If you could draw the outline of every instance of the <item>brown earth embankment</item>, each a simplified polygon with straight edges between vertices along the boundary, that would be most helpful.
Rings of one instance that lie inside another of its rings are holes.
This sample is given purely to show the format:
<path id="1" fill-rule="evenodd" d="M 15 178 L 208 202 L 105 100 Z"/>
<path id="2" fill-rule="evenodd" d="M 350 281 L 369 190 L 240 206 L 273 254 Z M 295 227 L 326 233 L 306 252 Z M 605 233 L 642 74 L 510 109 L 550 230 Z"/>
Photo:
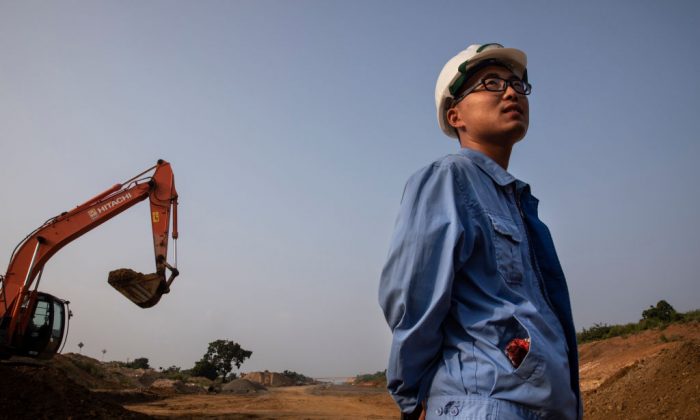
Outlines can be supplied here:
<path id="1" fill-rule="evenodd" d="M 285 419 L 347 419 L 364 418 L 385 419 L 396 418 L 398 413 L 395 405 L 383 387 L 354 386 L 350 385 L 273 386 L 268 388 L 240 378 L 239 383 L 230 383 L 231 390 L 217 389 L 217 393 L 207 392 L 212 382 L 201 377 L 185 382 L 162 378 L 162 374 L 153 370 L 129 369 L 75 354 L 57 355 L 52 361 L 13 360 L 0 363 L 0 418 L 154 418 Z M 700 419 L 700 322 L 672 325 L 662 330 L 649 330 L 638 334 L 583 344 L 580 348 L 581 383 L 584 397 L 586 419 Z"/>

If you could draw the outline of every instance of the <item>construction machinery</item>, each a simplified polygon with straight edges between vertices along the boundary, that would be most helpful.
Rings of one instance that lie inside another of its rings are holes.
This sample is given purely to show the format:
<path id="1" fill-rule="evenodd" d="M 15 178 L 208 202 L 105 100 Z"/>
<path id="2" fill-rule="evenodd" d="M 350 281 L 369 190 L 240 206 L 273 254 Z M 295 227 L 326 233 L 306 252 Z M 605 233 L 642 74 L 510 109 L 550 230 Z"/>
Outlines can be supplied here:
<path id="1" fill-rule="evenodd" d="M 69 302 L 38 290 L 45 265 L 50 258 L 64 246 L 143 200 L 149 199 L 156 269 L 155 273 L 145 275 L 129 269 L 121 269 L 110 272 L 108 282 L 123 295 L 142 308 L 151 307 L 158 303 L 162 295 L 168 293 L 173 280 L 178 276 L 176 242 L 178 236 L 177 223 L 177 196 L 171 164 L 163 160 L 158 160 L 157 164 L 123 183 L 117 184 L 73 209 L 51 218 L 24 238 L 13 251 L 6 274 L 0 277 L 0 359 L 15 355 L 50 359 L 61 347 L 67 332 L 70 315 Z M 172 237 L 174 241 L 174 265 L 167 263 L 168 235 L 172 216 Z M 170 273 L 166 280 L 166 268 Z"/>

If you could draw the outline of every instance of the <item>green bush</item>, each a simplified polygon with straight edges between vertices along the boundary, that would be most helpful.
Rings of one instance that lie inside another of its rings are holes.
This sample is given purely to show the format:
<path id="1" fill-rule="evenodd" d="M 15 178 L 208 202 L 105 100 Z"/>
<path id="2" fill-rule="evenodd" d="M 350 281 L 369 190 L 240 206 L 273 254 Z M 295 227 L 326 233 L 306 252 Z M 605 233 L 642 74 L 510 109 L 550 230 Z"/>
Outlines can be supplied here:
<path id="1" fill-rule="evenodd" d="M 367 383 L 365 382 L 379 383 L 386 382 L 386 370 L 378 371 L 371 374 L 367 374 L 357 375 L 352 383 L 356 384 Z"/>
<path id="2" fill-rule="evenodd" d="M 652 306 L 648 309 L 642 312 L 642 316 L 644 320 L 658 320 L 664 322 L 668 322 L 675 321 L 679 319 L 679 315 L 673 307 L 665 300 L 662 300 L 657 303 L 656 307 Z"/>
<path id="3" fill-rule="evenodd" d="M 141 358 L 137 358 L 130 362 L 125 363 L 124 366 L 125 367 L 133 369 L 149 369 L 150 367 L 148 358 L 142 357 Z"/>
<path id="4" fill-rule="evenodd" d="M 619 325 L 609 325 L 602 323 L 597 323 L 587 329 L 585 328 L 576 334 L 578 344 L 621 336 L 626 336 L 651 329 L 656 329 L 663 330 L 670 324 L 676 322 L 696 322 L 700 321 L 700 310 L 691 311 L 686 313 L 678 313 L 666 300 L 660 300 L 655 307 L 651 306 L 642 312 L 642 319 L 638 322 Z"/>
<path id="5" fill-rule="evenodd" d="M 193 368 L 188 371 L 191 376 L 196 376 L 205 377 L 211 380 L 215 380 L 219 375 L 216 366 L 205 358 L 203 358 L 196 362 Z"/>
<path id="6" fill-rule="evenodd" d="M 313 383 L 314 381 L 313 379 L 302 374 L 298 373 L 294 371 L 284 370 L 281 374 L 286 377 L 291 379 L 295 384 L 299 385 Z"/>
<path id="7" fill-rule="evenodd" d="M 700 321 L 700 310 L 693 310 L 695 311 L 690 311 L 685 313 L 679 314 L 681 317 L 680 322 L 684 323 L 689 322 L 696 322 Z"/>
<path id="8" fill-rule="evenodd" d="M 187 372 L 183 371 L 177 366 L 173 365 L 161 371 L 165 378 L 175 380 L 187 381 L 188 377 Z"/>

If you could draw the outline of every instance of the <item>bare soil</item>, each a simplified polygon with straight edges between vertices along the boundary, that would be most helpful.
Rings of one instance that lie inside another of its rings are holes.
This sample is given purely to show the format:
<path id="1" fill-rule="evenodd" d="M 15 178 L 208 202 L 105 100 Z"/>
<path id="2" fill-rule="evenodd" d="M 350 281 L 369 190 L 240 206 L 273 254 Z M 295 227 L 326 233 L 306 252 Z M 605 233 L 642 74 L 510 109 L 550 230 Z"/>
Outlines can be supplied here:
<path id="1" fill-rule="evenodd" d="M 122 419 L 148 419 L 148 416 L 127 410 L 117 403 L 108 399 L 104 399 L 69 379 L 63 372 L 48 364 L 35 363 L 22 361 L 0 363 L 0 419 L 46 419 L 65 418 L 78 419 L 99 418 Z"/>
<path id="2" fill-rule="evenodd" d="M 206 393 L 207 384 L 181 384 L 165 389 L 154 385 L 164 381 L 154 370 L 127 369 L 75 354 L 57 355 L 51 362 L 17 359 L 0 363 L 0 419 L 43 418 L 95 418 L 126 419 L 130 418 L 289 419 L 396 419 L 398 413 L 396 406 L 383 387 L 326 384 L 302 386 L 276 387 L 251 391 L 241 383 L 233 390 L 240 393 Z M 663 330 L 646 331 L 636 335 L 583 344 L 580 348 L 580 369 L 586 419 L 700 419 L 700 322 L 671 325 Z M 201 393 L 190 394 L 198 385 Z"/>
<path id="3" fill-rule="evenodd" d="M 653 330 L 624 338 L 620 337 L 587 344 L 580 346 L 581 376 L 581 385 L 584 392 L 585 419 L 700 419 L 700 323 L 671 325 L 663 331 Z"/>
<path id="4" fill-rule="evenodd" d="M 126 405 L 128 409 L 159 418 L 192 419 L 196 418 L 223 419 L 347 419 L 396 419 L 398 412 L 388 394 L 382 389 L 361 388 L 350 386 L 336 386 L 313 385 L 270 388 L 266 393 L 250 395 L 231 395 L 227 394 L 211 395 L 179 396 L 156 402 Z"/>

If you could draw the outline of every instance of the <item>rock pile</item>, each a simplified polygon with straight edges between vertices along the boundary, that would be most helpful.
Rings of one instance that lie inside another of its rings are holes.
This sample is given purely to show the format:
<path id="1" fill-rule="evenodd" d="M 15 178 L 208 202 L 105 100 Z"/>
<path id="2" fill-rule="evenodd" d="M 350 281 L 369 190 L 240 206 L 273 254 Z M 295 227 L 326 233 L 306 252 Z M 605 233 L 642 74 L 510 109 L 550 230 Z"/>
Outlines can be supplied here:
<path id="1" fill-rule="evenodd" d="M 150 389 L 155 390 L 160 390 L 180 394 L 197 394 L 206 393 L 206 389 L 198 385 L 190 383 L 186 383 L 180 380 L 164 379 L 157 379 L 150 385 Z"/>
<path id="2" fill-rule="evenodd" d="M 259 383 L 255 382 L 245 379 L 235 379 L 230 382 L 226 383 L 221 386 L 221 392 L 226 393 L 239 394 L 243 394 L 265 392 L 267 391 L 266 387 Z"/>

